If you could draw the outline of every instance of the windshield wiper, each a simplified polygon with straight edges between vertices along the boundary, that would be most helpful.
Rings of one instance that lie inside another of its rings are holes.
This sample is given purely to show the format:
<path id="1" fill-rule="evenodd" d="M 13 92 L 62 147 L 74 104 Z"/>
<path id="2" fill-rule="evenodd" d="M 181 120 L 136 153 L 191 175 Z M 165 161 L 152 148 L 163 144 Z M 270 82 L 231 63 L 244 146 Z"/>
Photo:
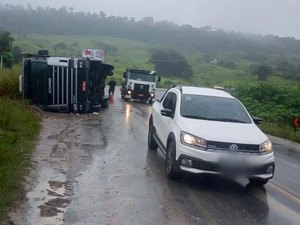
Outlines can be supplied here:
<path id="1" fill-rule="evenodd" d="M 246 121 L 238 120 L 239 119 L 224 118 L 208 118 L 208 120 L 219 121 L 225 122 L 229 122 L 244 123 L 248 123 Z"/>
<path id="2" fill-rule="evenodd" d="M 184 117 L 188 118 L 197 119 L 207 120 L 210 118 L 200 116 L 190 115 L 181 115 Z"/>

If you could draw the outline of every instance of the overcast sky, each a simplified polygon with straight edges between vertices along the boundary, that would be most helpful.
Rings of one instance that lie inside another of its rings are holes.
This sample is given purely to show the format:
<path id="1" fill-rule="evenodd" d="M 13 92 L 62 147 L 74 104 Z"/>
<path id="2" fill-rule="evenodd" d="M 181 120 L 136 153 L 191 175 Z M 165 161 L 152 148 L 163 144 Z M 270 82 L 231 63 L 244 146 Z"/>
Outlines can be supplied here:
<path id="1" fill-rule="evenodd" d="M 97 12 L 102 11 L 109 15 L 132 17 L 139 19 L 147 16 L 151 16 L 156 20 L 168 20 L 180 24 L 189 24 L 200 27 L 208 25 L 230 31 L 261 34 L 273 34 L 281 36 L 293 36 L 300 40 L 300 0 L 0 0 L 1 4 L 21 4 L 25 5 L 29 3 L 33 6 L 47 6 L 59 8 L 63 6 L 72 7 L 77 11 L 84 11 Z"/>

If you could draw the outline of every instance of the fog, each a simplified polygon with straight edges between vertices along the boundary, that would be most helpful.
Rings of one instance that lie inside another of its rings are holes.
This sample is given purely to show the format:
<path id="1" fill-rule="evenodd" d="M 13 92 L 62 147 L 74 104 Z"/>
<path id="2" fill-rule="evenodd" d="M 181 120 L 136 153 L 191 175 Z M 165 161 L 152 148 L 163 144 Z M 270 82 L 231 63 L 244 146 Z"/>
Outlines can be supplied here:
<path id="1" fill-rule="evenodd" d="M 87 0 L 83 1 L 73 0 L 46 0 L 42 1 L 38 0 L 1 0 L 0 3 L 5 4 L 18 4 L 22 5 L 31 4 L 33 7 L 38 6 L 48 6 L 58 8 L 65 6 L 68 8 L 72 7 L 76 11 L 97 12 L 102 11 L 109 15 L 132 17 L 139 19 L 150 16 L 157 20 L 165 20 L 172 21 L 178 24 L 190 24 L 197 27 L 210 26 L 223 29 L 229 31 L 260 34 L 272 34 L 282 36 L 293 36 L 300 39 L 300 12 L 300 0 L 150 0 Z"/>

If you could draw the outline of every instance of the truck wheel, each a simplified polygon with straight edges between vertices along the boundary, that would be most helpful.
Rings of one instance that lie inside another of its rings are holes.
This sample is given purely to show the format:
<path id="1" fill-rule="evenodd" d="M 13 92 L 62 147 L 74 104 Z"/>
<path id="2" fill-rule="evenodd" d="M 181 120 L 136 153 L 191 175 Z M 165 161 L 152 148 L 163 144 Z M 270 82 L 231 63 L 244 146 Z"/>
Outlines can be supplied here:
<path id="1" fill-rule="evenodd" d="M 268 183 L 269 179 L 255 178 L 250 178 L 249 181 L 251 184 L 258 186 L 262 186 Z"/>
<path id="2" fill-rule="evenodd" d="M 176 160 L 176 149 L 175 145 L 173 141 L 172 141 L 168 143 L 166 157 L 166 169 L 167 177 L 171 180 L 176 180 L 180 178 L 181 176 L 180 169 L 177 161 Z"/>
<path id="3" fill-rule="evenodd" d="M 154 128 L 153 127 L 152 121 L 151 120 L 149 124 L 148 139 L 148 148 L 151 150 L 157 150 L 158 146 L 153 136 L 153 132 Z"/>

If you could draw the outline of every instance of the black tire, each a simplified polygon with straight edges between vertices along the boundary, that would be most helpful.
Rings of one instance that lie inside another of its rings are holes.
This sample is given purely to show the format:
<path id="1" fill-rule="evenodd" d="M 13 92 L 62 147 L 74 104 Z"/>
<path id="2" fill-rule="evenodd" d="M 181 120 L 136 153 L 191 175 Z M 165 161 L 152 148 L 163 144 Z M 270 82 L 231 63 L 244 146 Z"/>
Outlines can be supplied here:
<path id="1" fill-rule="evenodd" d="M 171 180 L 176 180 L 180 178 L 181 176 L 181 174 L 179 166 L 177 161 L 176 160 L 176 147 L 173 141 L 172 141 L 168 143 L 166 157 L 166 169 L 167 177 Z"/>
<path id="2" fill-rule="evenodd" d="M 149 105 L 153 104 L 153 100 L 151 98 L 149 101 Z"/>
<path id="3" fill-rule="evenodd" d="M 157 150 L 158 146 L 153 136 L 153 129 L 154 131 L 153 125 L 151 119 L 149 124 L 148 139 L 148 149 L 153 150 Z"/>
<path id="4" fill-rule="evenodd" d="M 255 178 L 250 178 L 249 181 L 251 184 L 258 186 L 262 186 L 268 183 L 269 179 Z"/>

